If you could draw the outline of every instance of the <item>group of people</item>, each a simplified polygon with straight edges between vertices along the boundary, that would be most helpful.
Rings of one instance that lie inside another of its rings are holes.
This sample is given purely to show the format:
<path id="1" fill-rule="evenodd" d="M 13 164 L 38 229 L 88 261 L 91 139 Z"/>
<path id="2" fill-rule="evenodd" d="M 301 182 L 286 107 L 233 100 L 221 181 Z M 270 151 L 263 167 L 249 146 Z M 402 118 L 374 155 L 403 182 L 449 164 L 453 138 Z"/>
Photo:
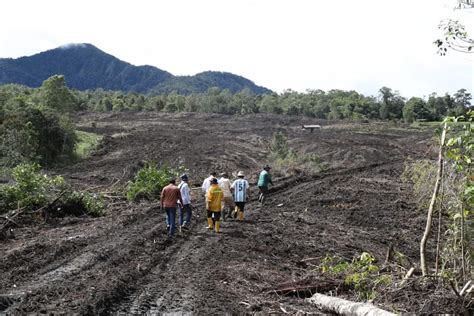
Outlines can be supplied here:
<path id="1" fill-rule="evenodd" d="M 203 181 L 201 188 L 205 198 L 207 214 L 208 229 L 220 234 L 221 217 L 224 222 L 227 218 L 232 217 L 243 221 L 245 205 L 249 198 L 249 183 L 245 178 L 244 171 L 239 171 L 235 180 L 232 183 L 227 173 L 222 173 L 218 180 L 216 172 L 212 172 L 210 176 Z M 169 179 L 169 184 L 162 189 L 160 203 L 161 207 L 166 213 L 166 222 L 168 234 L 170 238 L 174 235 L 176 228 L 176 211 L 178 208 L 178 224 L 180 230 L 188 230 L 192 217 L 191 194 L 191 190 L 188 183 L 189 178 L 187 174 L 180 175 L 181 181 L 177 187 L 175 178 Z M 266 164 L 260 174 L 257 185 L 259 189 L 259 194 L 258 201 L 263 204 L 268 190 L 268 185 L 273 183 L 269 172 L 271 167 Z"/>

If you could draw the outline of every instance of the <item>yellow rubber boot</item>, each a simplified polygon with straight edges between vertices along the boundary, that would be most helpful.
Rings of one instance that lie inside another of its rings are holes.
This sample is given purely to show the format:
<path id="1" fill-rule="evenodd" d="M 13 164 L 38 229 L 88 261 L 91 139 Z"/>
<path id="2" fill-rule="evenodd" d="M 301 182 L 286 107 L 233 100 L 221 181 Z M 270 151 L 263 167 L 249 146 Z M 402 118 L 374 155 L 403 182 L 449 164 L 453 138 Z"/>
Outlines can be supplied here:
<path id="1" fill-rule="evenodd" d="M 215 229 L 216 233 L 219 233 L 220 231 L 220 221 L 216 221 L 215 224 Z"/>
<path id="2" fill-rule="evenodd" d="M 244 213 L 240 211 L 238 212 L 239 220 L 243 220 L 244 218 Z"/>
<path id="3" fill-rule="evenodd" d="M 211 218 L 207 218 L 208 224 L 208 229 L 211 230 L 215 227 L 214 226 L 213 219 Z"/>

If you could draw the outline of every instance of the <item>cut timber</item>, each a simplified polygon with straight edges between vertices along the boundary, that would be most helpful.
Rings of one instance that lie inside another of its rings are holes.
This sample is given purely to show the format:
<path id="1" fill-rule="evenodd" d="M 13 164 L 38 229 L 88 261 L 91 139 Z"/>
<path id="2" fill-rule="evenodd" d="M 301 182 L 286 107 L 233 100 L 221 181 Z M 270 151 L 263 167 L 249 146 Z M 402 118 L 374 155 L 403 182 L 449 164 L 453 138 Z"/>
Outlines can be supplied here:
<path id="1" fill-rule="evenodd" d="M 372 316 L 386 316 L 397 315 L 378 308 L 371 304 L 365 303 L 361 303 L 353 302 L 335 297 L 332 297 L 320 294 L 316 294 L 309 298 L 305 300 L 314 305 L 319 309 L 325 312 L 329 312 L 334 313 L 341 315 Z"/>
<path id="2" fill-rule="evenodd" d="M 312 132 L 313 132 L 314 129 L 321 129 L 321 126 L 319 125 L 302 125 L 302 129 L 304 130 L 309 129 L 311 133 Z"/>

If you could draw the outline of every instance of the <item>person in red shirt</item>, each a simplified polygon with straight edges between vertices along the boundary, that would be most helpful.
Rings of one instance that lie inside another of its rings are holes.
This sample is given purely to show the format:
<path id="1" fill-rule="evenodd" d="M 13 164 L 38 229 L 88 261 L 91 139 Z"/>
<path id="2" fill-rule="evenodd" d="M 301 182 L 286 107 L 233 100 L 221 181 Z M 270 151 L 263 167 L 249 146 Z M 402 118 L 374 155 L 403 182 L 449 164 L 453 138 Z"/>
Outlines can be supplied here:
<path id="1" fill-rule="evenodd" d="M 174 235 L 176 224 L 176 212 L 178 200 L 183 206 L 183 202 L 181 196 L 180 189 L 176 186 L 176 182 L 174 178 L 169 180 L 169 184 L 162 189 L 160 201 L 161 209 L 166 211 L 166 219 L 168 232 L 168 236 L 170 239 Z"/>

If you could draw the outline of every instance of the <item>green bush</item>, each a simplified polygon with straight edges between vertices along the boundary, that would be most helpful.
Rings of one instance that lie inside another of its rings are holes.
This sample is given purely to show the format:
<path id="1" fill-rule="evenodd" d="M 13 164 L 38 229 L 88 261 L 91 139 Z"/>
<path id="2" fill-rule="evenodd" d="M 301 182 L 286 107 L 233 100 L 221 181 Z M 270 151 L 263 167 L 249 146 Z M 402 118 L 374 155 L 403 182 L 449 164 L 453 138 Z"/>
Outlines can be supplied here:
<path id="1" fill-rule="evenodd" d="M 350 262 L 347 261 L 339 257 L 331 256 L 326 256 L 319 265 L 318 268 L 322 273 L 332 275 L 330 276 L 343 278 L 345 284 L 352 287 L 357 293 L 360 299 L 368 300 L 376 297 L 377 291 L 379 288 L 390 285 L 392 283 L 392 279 L 390 275 L 382 275 L 379 273 L 380 269 L 375 263 L 375 258 L 370 254 L 364 251 L 360 256 L 355 258 Z"/>
<path id="2" fill-rule="evenodd" d="M 142 198 L 151 200 L 155 199 L 159 199 L 161 191 L 168 183 L 170 178 L 177 177 L 181 173 L 185 171 L 182 167 L 175 169 L 173 169 L 165 165 L 159 168 L 150 163 L 138 171 L 133 181 L 130 181 L 127 187 L 127 199 L 131 201 L 136 201 L 142 199 Z"/>
<path id="3" fill-rule="evenodd" d="M 47 206 L 51 207 L 44 210 L 53 216 L 60 216 L 73 215 L 77 216 L 86 214 L 92 216 L 102 216 L 105 204 L 102 197 L 94 194 L 71 191 L 64 193 L 65 189 L 64 179 L 59 176 L 52 178 L 40 172 L 40 166 L 34 162 L 29 164 L 21 164 L 12 169 L 13 184 L 1 185 L 0 188 L 0 213 L 19 208 L 36 209 Z M 61 192 L 63 192 L 60 198 L 56 201 Z"/>
<path id="4" fill-rule="evenodd" d="M 289 151 L 288 140 L 286 136 L 280 131 L 273 134 L 272 140 L 270 144 L 270 159 L 274 160 L 287 158 Z"/>
<path id="5" fill-rule="evenodd" d="M 76 144 L 75 151 L 76 155 L 80 158 L 84 158 L 88 157 L 99 144 L 102 138 L 100 135 L 93 133 L 81 131 L 76 131 L 77 140 L 78 140 Z"/>
<path id="6" fill-rule="evenodd" d="M 53 216 L 57 216 L 59 217 L 69 215 L 79 216 L 83 215 L 87 215 L 95 217 L 99 217 L 104 215 L 104 209 L 105 205 L 102 195 L 94 194 L 86 192 L 78 192 L 74 191 L 67 194 L 66 193 L 57 204 L 53 210 Z"/>
<path id="7" fill-rule="evenodd" d="M 287 137 L 281 132 L 275 132 L 270 145 L 270 152 L 269 159 L 272 163 L 276 174 L 286 175 L 303 172 L 303 171 L 311 173 L 316 172 L 320 172 L 326 168 L 317 155 L 313 153 L 300 153 L 289 147 Z"/>
<path id="8" fill-rule="evenodd" d="M 52 195 L 64 186 L 64 182 L 63 178 L 59 176 L 51 178 L 41 173 L 39 164 L 34 163 L 28 164 L 21 164 L 12 169 L 12 175 L 15 183 L 12 185 L 4 185 L 0 186 L 0 196 L 4 204 L 3 207 L 4 211 L 17 208 L 34 208 L 43 206 L 47 204 Z"/>

